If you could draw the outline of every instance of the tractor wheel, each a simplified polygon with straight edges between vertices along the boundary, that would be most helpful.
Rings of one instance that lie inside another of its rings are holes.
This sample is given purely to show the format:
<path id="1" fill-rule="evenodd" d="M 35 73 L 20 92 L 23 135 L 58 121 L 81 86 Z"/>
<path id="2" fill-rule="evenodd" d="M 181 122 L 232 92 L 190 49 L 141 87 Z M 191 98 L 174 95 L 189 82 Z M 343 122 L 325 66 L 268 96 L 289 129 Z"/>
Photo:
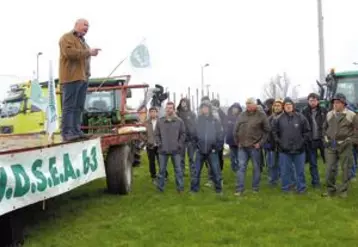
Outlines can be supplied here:
<path id="1" fill-rule="evenodd" d="M 108 154 L 106 160 L 106 164 L 105 168 L 106 172 L 107 188 L 109 193 L 116 194 L 126 195 L 131 191 L 132 179 L 132 175 L 131 150 L 130 146 L 125 144 L 118 146 L 114 146 L 109 149 Z"/>

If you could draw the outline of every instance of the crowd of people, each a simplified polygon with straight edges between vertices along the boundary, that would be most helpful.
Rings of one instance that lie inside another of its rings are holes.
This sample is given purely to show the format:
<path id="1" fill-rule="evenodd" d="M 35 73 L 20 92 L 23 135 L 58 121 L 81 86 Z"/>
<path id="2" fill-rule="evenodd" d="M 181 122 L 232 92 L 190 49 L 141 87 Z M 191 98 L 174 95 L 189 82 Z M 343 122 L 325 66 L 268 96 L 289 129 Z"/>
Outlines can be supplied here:
<path id="1" fill-rule="evenodd" d="M 237 174 L 237 183 L 235 195 L 242 196 L 245 189 L 245 177 L 249 159 L 253 166 L 253 177 L 252 186 L 253 192 L 257 193 L 260 188 L 262 170 L 265 164 L 268 169 L 270 185 L 276 186 L 280 179 L 282 191 L 287 192 L 295 188 L 299 194 L 308 190 L 304 170 L 306 160 L 309 164 L 312 186 L 316 188 L 322 186 L 318 170 L 317 151 L 319 150 L 326 166 L 326 184 L 327 190 L 324 196 L 332 196 L 336 194 L 346 198 L 350 181 L 355 177 L 358 122 L 357 115 L 347 107 L 346 97 L 341 93 L 332 98 L 332 109 L 328 111 L 319 105 L 319 95 L 312 93 L 307 96 L 308 105 L 301 113 L 295 110 L 294 102 L 289 98 L 267 100 L 263 107 L 253 98 L 247 99 L 245 112 L 239 103 L 234 103 L 228 110 L 227 115 L 220 107 L 220 102 L 215 99 L 211 100 L 207 97 L 202 97 L 199 113 L 195 114 L 190 106 L 190 100 L 182 99 L 176 109 L 173 102 L 166 103 L 166 115 L 158 119 L 158 108 L 150 108 L 147 124 L 147 150 L 151 177 L 160 191 L 163 191 L 168 176 L 167 167 L 169 156 L 174 166 L 176 186 L 179 193 L 184 191 L 185 162 L 188 155 L 191 185 L 189 189 L 193 192 L 199 192 L 201 172 L 204 164 L 208 167 L 209 184 L 213 184 L 216 192 L 221 194 L 223 187 L 222 170 L 224 166 L 223 151 L 225 142 L 230 148 L 231 169 Z M 91 48 L 84 39 L 89 27 L 88 20 L 79 19 L 72 30 L 64 34 L 60 39 L 59 81 L 62 85 L 63 110 L 61 133 L 64 141 L 70 141 L 89 138 L 81 131 L 80 125 L 90 73 L 90 65 L 91 57 L 96 57 L 101 49 Z M 336 182 L 339 165 L 342 169 L 342 184 L 337 187 Z M 159 161 L 159 172 L 156 168 L 156 161 Z"/>
<path id="2" fill-rule="evenodd" d="M 216 193 L 222 194 L 223 188 L 222 172 L 224 165 L 223 152 L 225 142 L 230 148 L 230 158 L 231 168 L 237 178 L 235 196 L 243 196 L 245 189 L 245 179 L 248 165 L 250 160 L 253 167 L 252 186 L 252 191 L 257 194 L 260 189 L 262 171 L 266 166 L 268 170 L 268 182 L 270 186 L 276 186 L 280 183 L 281 188 L 284 193 L 294 190 L 301 195 L 307 191 L 307 185 L 305 173 L 305 163 L 309 164 L 312 188 L 321 188 L 321 180 L 318 167 L 318 150 L 326 167 L 326 175 L 325 179 L 326 191 L 322 196 L 331 196 L 338 195 L 346 198 L 350 181 L 355 177 L 356 158 L 356 146 L 358 142 L 358 119 L 356 114 L 347 108 L 346 96 L 338 93 L 332 100 L 330 111 L 320 106 L 318 94 L 312 93 L 307 96 L 307 107 L 300 112 L 296 111 L 294 101 L 288 97 L 283 99 L 266 99 L 264 106 L 258 104 L 254 98 L 246 99 L 246 107 L 244 111 L 238 102 L 231 105 L 226 114 L 220 107 L 220 102 L 215 99 L 211 100 L 207 97 L 203 97 L 197 114 L 190 108 L 190 100 L 185 98 L 180 100 L 179 104 L 176 108 L 173 102 L 167 102 L 165 116 L 158 118 L 158 108 L 153 107 L 149 109 L 149 117 L 146 123 L 147 127 L 147 135 L 146 146 L 149 162 L 149 170 L 152 179 L 159 191 L 163 191 L 168 177 L 167 167 L 169 156 L 174 166 L 176 188 L 179 193 L 184 192 L 184 180 L 186 168 L 186 160 L 190 174 L 190 191 L 194 193 L 200 191 L 200 181 L 202 169 L 205 164 L 208 168 L 208 179 L 207 186 L 213 186 Z M 340 185 L 335 184 L 340 165 L 342 172 L 342 181 Z M 157 172 L 157 163 L 160 168 Z"/>

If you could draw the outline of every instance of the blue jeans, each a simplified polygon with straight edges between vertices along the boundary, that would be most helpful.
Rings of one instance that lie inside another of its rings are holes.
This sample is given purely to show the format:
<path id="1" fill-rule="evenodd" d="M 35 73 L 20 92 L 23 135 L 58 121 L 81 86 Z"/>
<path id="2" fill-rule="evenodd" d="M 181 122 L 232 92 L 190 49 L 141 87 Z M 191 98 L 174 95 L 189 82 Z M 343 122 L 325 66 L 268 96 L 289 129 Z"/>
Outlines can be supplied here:
<path id="1" fill-rule="evenodd" d="M 181 151 L 181 168 L 183 172 L 183 176 L 185 173 L 185 162 L 186 154 L 188 155 L 189 163 L 189 167 L 191 176 L 193 175 L 194 165 L 194 155 L 195 151 L 194 144 L 193 142 L 185 142 L 184 145 L 183 149 Z"/>
<path id="2" fill-rule="evenodd" d="M 312 181 L 311 182 L 312 186 L 314 186 L 315 187 L 320 185 L 320 180 L 318 168 L 317 157 L 317 148 L 311 148 L 313 149 L 309 149 L 308 153 L 309 157 L 310 173 Z"/>
<path id="3" fill-rule="evenodd" d="M 272 185 L 276 185 L 278 181 L 280 174 L 280 169 L 279 164 L 278 153 L 274 151 L 268 150 L 266 152 L 266 157 L 268 166 L 269 180 L 269 184 Z"/>
<path id="4" fill-rule="evenodd" d="M 352 178 L 356 177 L 357 161 L 357 152 L 355 148 L 353 148 L 353 165 L 351 171 L 350 178 Z"/>
<path id="5" fill-rule="evenodd" d="M 65 139 L 82 135 L 84 134 L 81 130 L 81 115 L 83 111 L 87 93 L 88 83 L 83 81 L 76 81 L 74 82 L 64 83 L 62 86 L 62 122 L 61 126 L 62 130 L 62 135 Z"/>
<path id="6" fill-rule="evenodd" d="M 180 154 L 159 154 L 159 165 L 160 165 L 158 177 L 158 188 L 160 191 L 164 191 L 165 181 L 166 176 L 167 172 L 167 166 L 169 157 L 170 157 L 174 167 L 175 179 L 177 190 L 181 192 L 182 191 L 184 190 L 183 171 L 182 173 L 181 166 L 181 158 Z"/>
<path id="7" fill-rule="evenodd" d="M 230 158 L 232 171 L 236 173 L 238 169 L 238 147 L 232 146 L 230 148 Z"/>
<path id="8" fill-rule="evenodd" d="M 218 193 L 222 191 L 221 176 L 221 171 L 219 161 L 218 153 L 216 152 L 212 152 L 208 154 L 202 154 L 198 151 L 196 152 L 195 161 L 195 168 L 194 173 L 191 179 L 191 191 L 196 192 L 198 192 L 200 188 L 200 181 L 201 171 L 205 160 L 210 168 L 210 172 L 212 175 L 212 181 L 213 181 L 215 185 L 215 189 Z"/>
<path id="9" fill-rule="evenodd" d="M 252 186 L 253 190 L 258 191 L 259 189 L 260 179 L 261 173 L 260 168 L 260 164 L 261 158 L 260 149 L 250 148 L 239 148 L 238 151 L 238 162 L 239 168 L 237 172 L 237 186 L 236 191 L 238 192 L 242 192 L 244 191 L 245 183 L 245 178 L 248 162 L 250 158 L 251 158 L 253 166 L 253 177 Z"/>
<path id="10" fill-rule="evenodd" d="M 282 153 L 283 152 L 279 153 L 280 164 L 281 182 L 282 190 L 285 192 L 289 191 L 290 187 L 292 184 L 292 173 L 295 171 L 296 176 L 295 181 L 296 179 L 296 187 L 298 192 L 304 192 L 306 189 L 306 183 L 304 170 L 305 158 L 305 154 L 304 152 L 300 154 L 292 154 Z M 292 163 L 294 167 L 294 171 L 293 171 L 292 167 Z"/>

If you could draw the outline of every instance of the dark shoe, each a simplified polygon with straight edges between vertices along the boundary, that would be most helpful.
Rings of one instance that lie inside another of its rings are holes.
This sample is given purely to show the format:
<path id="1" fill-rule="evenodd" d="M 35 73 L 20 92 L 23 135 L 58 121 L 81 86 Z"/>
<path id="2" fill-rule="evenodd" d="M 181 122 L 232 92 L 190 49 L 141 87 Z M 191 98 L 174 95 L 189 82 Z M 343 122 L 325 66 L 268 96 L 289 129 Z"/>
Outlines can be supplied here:
<path id="1" fill-rule="evenodd" d="M 62 140 L 65 142 L 69 142 L 76 141 L 80 139 L 80 136 L 76 135 L 67 135 L 69 136 L 64 135 L 63 137 L 62 135 Z"/>

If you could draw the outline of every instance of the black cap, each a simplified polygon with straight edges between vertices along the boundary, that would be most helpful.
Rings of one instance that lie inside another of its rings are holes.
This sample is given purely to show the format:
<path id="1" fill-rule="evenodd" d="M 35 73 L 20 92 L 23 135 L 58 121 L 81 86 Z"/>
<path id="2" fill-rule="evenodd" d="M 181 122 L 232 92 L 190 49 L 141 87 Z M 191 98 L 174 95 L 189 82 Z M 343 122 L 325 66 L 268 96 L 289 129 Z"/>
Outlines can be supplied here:
<path id="1" fill-rule="evenodd" d="M 341 93 L 337 93 L 332 99 L 331 102 L 333 103 L 334 100 L 338 100 L 342 102 L 343 104 L 347 105 L 346 95 L 345 97 L 345 95 Z"/>

